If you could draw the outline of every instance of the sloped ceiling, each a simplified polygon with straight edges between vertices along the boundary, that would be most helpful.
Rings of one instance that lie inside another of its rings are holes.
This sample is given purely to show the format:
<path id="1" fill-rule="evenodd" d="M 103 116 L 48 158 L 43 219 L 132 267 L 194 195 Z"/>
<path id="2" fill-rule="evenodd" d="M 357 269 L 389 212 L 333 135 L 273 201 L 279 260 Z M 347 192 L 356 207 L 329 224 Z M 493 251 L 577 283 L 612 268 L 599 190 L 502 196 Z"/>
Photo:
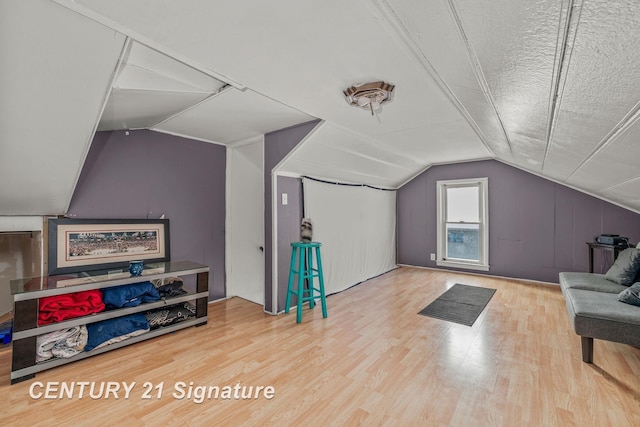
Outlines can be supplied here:
<path id="1" fill-rule="evenodd" d="M 220 144 L 229 144 L 316 118 L 323 121 L 280 169 L 284 171 L 395 188 L 432 164 L 493 158 L 640 212 L 639 114 L 640 106 L 640 1 L 533 0 L 521 3 L 510 0 L 329 0 L 213 2 L 205 0 L 162 2 L 147 0 L 6 0 L 0 4 L 2 61 L 0 134 L 2 151 L 0 166 L 22 178 L 25 167 L 49 165 L 53 158 L 66 172 L 53 172 L 51 184 L 42 185 L 42 175 L 27 176 L 17 189 L 0 189 L 0 214 L 62 213 L 67 207 L 94 129 L 147 128 Z M 346 104 L 341 91 L 350 85 L 381 79 L 396 85 L 394 100 L 375 116 Z"/>
<path id="2" fill-rule="evenodd" d="M 115 130 L 149 128 L 202 101 L 225 86 L 224 82 L 204 74 L 134 41 L 130 41 L 113 85 L 97 130 Z"/>
<path id="3" fill-rule="evenodd" d="M 311 120 L 312 117 L 245 88 L 239 89 L 219 79 L 197 70 L 166 55 L 130 39 L 100 121 L 98 125 L 99 130 L 151 129 L 210 142 L 225 144 L 258 136 L 268 132 Z"/>
<path id="4" fill-rule="evenodd" d="M 114 67 L 124 46 L 125 36 L 88 19 L 79 19 L 76 13 L 46 1 L 1 1 L 0 6 L 0 120 L 0 215 L 23 215 L 64 212 L 69 202 L 104 102 L 104 88 L 110 85 Z M 88 88 L 103 88 L 99 92 Z"/>

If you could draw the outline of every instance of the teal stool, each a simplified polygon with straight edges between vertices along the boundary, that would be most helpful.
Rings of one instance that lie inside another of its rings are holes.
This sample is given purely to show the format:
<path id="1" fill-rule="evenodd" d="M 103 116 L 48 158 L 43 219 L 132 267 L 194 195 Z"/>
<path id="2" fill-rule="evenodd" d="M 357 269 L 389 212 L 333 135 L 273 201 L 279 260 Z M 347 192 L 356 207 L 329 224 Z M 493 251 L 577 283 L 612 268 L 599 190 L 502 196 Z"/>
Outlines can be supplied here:
<path id="1" fill-rule="evenodd" d="M 317 242 L 293 242 L 291 244 L 292 248 L 292 252 L 287 296 L 286 300 L 285 313 L 289 313 L 291 302 L 291 294 L 295 295 L 297 299 L 297 308 L 296 323 L 302 322 L 302 307 L 304 302 L 308 300 L 310 309 L 314 309 L 315 301 L 314 291 L 317 292 L 321 300 L 322 308 L 323 318 L 327 317 L 326 299 L 324 287 L 322 264 L 320 250 L 321 243 Z M 319 280 L 319 288 L 314 287 L 313 280 L 316 276 Z M 293 290 L 294 276 L 298 275 L 297 288 Z M 314 269 L 313 256 L 314 249 L 317 265 Z M 308 286 L 305 289 L 305 280 Z"/>

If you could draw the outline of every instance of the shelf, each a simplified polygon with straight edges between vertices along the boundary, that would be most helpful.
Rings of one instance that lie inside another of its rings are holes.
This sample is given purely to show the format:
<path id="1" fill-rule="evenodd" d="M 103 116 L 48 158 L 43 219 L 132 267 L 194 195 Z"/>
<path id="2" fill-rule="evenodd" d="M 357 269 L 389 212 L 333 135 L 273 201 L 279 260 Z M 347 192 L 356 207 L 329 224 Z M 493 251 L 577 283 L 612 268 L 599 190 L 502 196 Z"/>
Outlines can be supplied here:
<path id="1" fill-rule="evenodd" d="M 143 334 L 129 338 L 119 342 L 97 349 L 86 352 L 82 352 L 70 358 L 57 358 L 38 363 L 30 367 L 17 370 L 11 372 L 11 380 L 46 370 L 103 353 L 165 334 L 192 326 L 207 323 L 207 318 L 193 318 L 188 320 L 182 321 L 172 325 L 155 329 Z"/>
<path id="2" fill-rule="evenodd" d="M 15 301 L 25 301 L 50 296 L 66 294 L 70 293 L 142 282 L 146 281 L 171 277 L 178 275 L 189 275 L 209 271 L 209 267 L 189 261 L 146 264 L 141 276 L 131 276 L 129 272 L 122 270 L 104 271 L 77 273 L 78 278 L 71 275 L 51 276 L 39 278 L 20 279 L 11 281 L 11 291 Z M 41 283 L 37 286 L 33 285 L 37 281 Z"/>
<path id="3" fill-rule="evenodd" d="M 55 323 L 39 326 L 36 328 L 18 332 L 14 332 L 13 337 L 14 340 L 36 336 L 59 330 L 110 319 L 130 314 L 151 310 L 155 308 L 174 305 L 179 303 L 193 300 L 197 298 L 208 298 L 208 292 L 202 292 L 198 293 L 189 293 L 180 296 L 148 303 L 141 304 L 137 306 L 104 311 Z"/>
<path id="4" fill-rule="evenodd" d="M 208 322 L 208 296 L 209 267 L 190 261 L 145 264 L 143 275 L 132 277 L 128 271 L 116 270 L 79 273 L 75 276 L 66 275 L 19 279 L 11 281 L 11 287 L 14 303 L 14 326 L 12 354 L 11 384 L 35 377 L 35 373 L 79 360 L 192 326 L 198 326 Z M 42 334 L 160 308 L 178 304 L 190 301 L 195 307 L 195 317 L 172 325 L 158 328 L 145 333 L 102 348 L 80 353 L 70 358 L 56 358 L 36 364 L 37 337 Z M 195 290 L 185 294 L 135 306 L 104 311 L 41 326 L 37 324 L 40 298 L 155 280 L 171 277 L 179 277 L 196 274 Z"/>

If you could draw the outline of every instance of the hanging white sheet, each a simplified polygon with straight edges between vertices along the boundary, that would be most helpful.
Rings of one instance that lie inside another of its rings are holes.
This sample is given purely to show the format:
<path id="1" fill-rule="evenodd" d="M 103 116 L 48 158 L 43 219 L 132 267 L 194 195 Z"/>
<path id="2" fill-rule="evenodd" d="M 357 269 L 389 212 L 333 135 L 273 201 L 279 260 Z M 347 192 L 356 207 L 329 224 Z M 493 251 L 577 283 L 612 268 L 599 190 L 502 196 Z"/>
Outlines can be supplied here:
<path id="1" fill-rule="evenodd" d="M 303 184 L 305 217 L 311 218 L 313 223 L 313 240 L 322 243 L 321 251 L 326 295 L 338 292 L 363 281 L 391 270 L 396 267 L 396 191 L 379 190 L 364 186 L 349 186 L 321 182 L 305 178 Z"/>

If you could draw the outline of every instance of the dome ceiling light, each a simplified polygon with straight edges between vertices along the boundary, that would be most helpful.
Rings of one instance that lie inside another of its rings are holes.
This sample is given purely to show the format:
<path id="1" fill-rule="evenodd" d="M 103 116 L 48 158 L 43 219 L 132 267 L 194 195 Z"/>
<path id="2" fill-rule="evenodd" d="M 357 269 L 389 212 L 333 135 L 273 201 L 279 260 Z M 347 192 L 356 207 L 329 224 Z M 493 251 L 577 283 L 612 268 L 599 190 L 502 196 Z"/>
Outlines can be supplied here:
<path id="1" fill-rule="evenodd" d="M 395 86 L 391 84 L 381 81 L 355 85 L 354 85 L 343 91 L 347 101 L 351 105 L 358 106 L 364 109 L 370 110 L 372 115 L 374 115 L 374 111 L 378 111 L 382 103 L 387 102 L 392 100 L 392 94 Z"/>

